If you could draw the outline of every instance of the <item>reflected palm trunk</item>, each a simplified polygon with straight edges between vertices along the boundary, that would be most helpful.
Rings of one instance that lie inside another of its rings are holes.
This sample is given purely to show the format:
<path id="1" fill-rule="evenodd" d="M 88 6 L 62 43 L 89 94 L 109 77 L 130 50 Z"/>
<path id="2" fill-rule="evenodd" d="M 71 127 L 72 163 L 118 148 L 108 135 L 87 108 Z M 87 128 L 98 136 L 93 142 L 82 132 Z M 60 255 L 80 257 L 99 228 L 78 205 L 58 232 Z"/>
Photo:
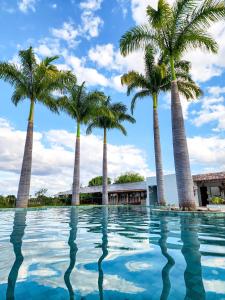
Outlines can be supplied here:
<path id="1" fill-rule="evenodd" d="M 78 210 L 76 207 L 72 207 L 71 209 L 70 220 L 69 227 L 70 225 L 70 233 L 69 237 L 68 244 L 70 248 L 70 263 L 68 268 L 65 273 L 64 278 L 64 280 L 68 290 L 70 298 L 70 300 L 74 300 L 75 298 L 75 296 L 73 288 L 70 281 L 70 277 L 75 265 L 76 261 L 76 256 L 78 249 L 76 242 L 78 220 Z"/>
<path id="2" fill-rule="evenodd" d="M 186 288 L 186 293 L 185 300 L 192 299 L 204 300 L 206 296 L 205 295 L 205 291 L 202 278 L 201 255 L 199 250 L 200 248 L 200 243 L 198 239 L 197 228 L 196 220 L 193 218 L 185 216 L 187 217 L 181 217 L 181 239 L 183 243 L 182 252 L 186 262 L 186 269 L 184 273 L 184 276 Z"/>
<path id="3" fill-rule="evenodd" d="M 11 235 L 10 237 L 10 241 L 13 246 L 13 248 L 15 256 L 15 261 L 12 267 L 8 277 L 8 283 L 6 295 L 6 299 L 9 300 L 14 300 L 15 298 L 14 294 L 15 292 L 15 287 L 18 276 L 18 273 L 24 259 L 22 252 L 22 242 L 26 225 L 26 217 L 27 211 L 25 210 L 15 211 L 14 220 L 13 230 Z"/>
<path id="4" fill-rule="evenodd" d="M 103 300 L 104 298 L 104 290 L 103 286 L 104 278 L 104 273 L 102 268 L 102 264 L 103 260 L 107 257 L 108 253 L 108 248 L 107 250 L 108 244 L 108 228 L 107 230 L 108 224 L 108 207 L 103 207 L 102 210 L 102 223 L 101 221 L 102 229 L 102 242 L 101 246 L 102 250 L 102 254 L 98 261 L 98 271 L 99 275 L 98 278 L 98 282 L 99 296 L 100 300 Z"/>
<path id="5" fill-rule="evenodd" d="M 169 275 L 171 270 L 175 263 L 174 259 L 168 254 L 167 247 L 167 241 L 169 230 L 168 231 L 167 221 L 165 216 L 162 216 L 160 220 L 160 230 L 161 228 L 160 235 L 161 237 L 158 242 L 161 249 L 161 251 L 163 255 L 167 260 L 167 262 L 166 264 L 162 270 L 162 274 L 163 288 L 160 299 L 163 300 L 164 300 L 168 299 L 171 288 L 171 284 Z"/>

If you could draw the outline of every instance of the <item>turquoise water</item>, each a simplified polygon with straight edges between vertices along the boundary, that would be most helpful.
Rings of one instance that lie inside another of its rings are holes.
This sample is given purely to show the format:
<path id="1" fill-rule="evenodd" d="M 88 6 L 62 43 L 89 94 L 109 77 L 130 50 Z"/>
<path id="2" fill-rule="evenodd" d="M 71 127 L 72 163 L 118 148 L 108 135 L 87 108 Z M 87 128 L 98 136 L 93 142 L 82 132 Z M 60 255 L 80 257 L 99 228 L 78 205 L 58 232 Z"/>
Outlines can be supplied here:
<path id="1" fill-rule="evenodd" d="M 137 300 L 146 299 L 170 299 L 174 300 L 185 299 L 225 299 L 225 218 L 213 217 L 209 215 L 200 217 L 196 216 L 172 216 L 150 213 L 149 209 L 144 207 L 91 207 L 81 208 L 52 208 L 40 210 L 0 210 L 0 299 L 36 300 L 45 299 L 49 300 L 68 299 L 116 299 L 120 300 L 133 299 Z"/>

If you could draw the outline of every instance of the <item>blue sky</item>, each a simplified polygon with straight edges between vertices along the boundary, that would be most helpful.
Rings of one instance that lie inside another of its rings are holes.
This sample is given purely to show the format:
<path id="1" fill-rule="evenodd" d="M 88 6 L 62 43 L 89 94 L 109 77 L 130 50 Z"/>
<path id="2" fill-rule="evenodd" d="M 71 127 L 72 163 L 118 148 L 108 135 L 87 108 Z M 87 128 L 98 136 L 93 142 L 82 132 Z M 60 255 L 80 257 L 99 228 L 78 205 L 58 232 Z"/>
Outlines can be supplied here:
<path id="1" fill-rule="evenodd" d="M 155 6 L 156 0 L 53 0 L 48 1 L 40 0 L 0 0 L 0 25 L 1 29 L 0 46 L 0 60 L 18 62 L 17 54 L 20 49 L 25 49 L 32 44 L 39 59 L 50 55 L 60 55 L 58 62 L 58 67 L 64 69 L 71 69 L 77 75 L 79 82 L 86 81 L 89 89 L 100 89 L 112 97 L 113 101 L 121 101 L 130 106 L 131 97 L 127 97 L 125 91 L 120 84 L 120 77 L 123 73 L 133 69 L 143 72 L 143 52 L 135 53 L 126 58 L 121 57 L 118 47 L 121 35 L 132 26 L 146 22 L 145 7 L 149 4 Z M 193 173 L 223 170 L 225 165 L 224 142 L 225 117 L 224 94 L 225 45 L 222 44 L 225 37 L 225 24 L 219 23 L 212 27 L 211 32 L 218 41 L 220 48 L 218 55 L 213 55 L 197 51 L 186 53 L 185 58 L 191 60 L 193 67 L 192 73 L 194 79 L 200 84 L 205 93 L 202 99 L 188 103 L 182 98 L 192 169 Z M 35 133 L 33 175 L 31 188 L 32 193 L 40 187 L 47 187 L 51 194 L 71 187 L 72 177 L 75 123 L 63 114 L 56 116 L 38 104 L 35 109 Z M 139 102 L 135 110 L 136 125 L 126 124 L 129 136 L 125 137 L 116 131 L 109 132 L 109 175 L 114 178 L 124 171 L 137 171 L 146 176 L 154 174 L 154 161 L 152 123 L 152 103 L 150 98 Z M 16 107 L 11 102 L 12 89 L 8 84 L 0 82 L 1 97 L 0 122 L 0 150 L 2 154 L 0 160 L 0 193 L 16 193 L 22 157 L 29 106 L 29 102 L 25 101 Z M 92 136 L 85 137 L 85 128 L 82 128 L 82 167 L 81 178 L 83 185 L 94 176 L 101 174 L 101 162 L 102 150 L 101 137 L 103 133 L 97 129 Z M 174 173 L 170 116 L 169 95 L 161 95 L 159 109 L 164 168 L 166 173 Z"/>

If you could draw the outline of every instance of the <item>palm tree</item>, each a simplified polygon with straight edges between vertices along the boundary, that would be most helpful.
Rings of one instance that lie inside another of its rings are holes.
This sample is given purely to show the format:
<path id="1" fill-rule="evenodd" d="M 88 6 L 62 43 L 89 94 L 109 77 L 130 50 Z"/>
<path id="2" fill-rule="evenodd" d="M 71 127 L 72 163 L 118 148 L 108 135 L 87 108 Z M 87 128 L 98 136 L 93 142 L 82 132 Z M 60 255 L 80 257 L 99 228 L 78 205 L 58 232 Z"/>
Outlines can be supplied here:
<path id="1" fill-rule="evenodd" d="M 98 113 L 97 111 L 101 102 L 105 101 L 105 96 L 103 93 L 96 91 L 91 92 L 87 92 L 84 81 L 81 85 L 77 85 L 76 81 L 72 84 L 67 85 L 65 89 L 66 95 L 58 99 L 59 107 L 65 112 L 72 118 L 76 120 L 77 126 L 75 152 L 74 173 L 73 177 L 72 194 L 72 205 L 80 205 L 80 199 L 79 195 L 80 191 L 80 126 L 83 124 L 87 124 L 94 115 Z"/>
<path id="2" fill-rule="evenodd" d="M 172 124 L 174 155 L 178 192 L 180 207 L 185 208 L 196 208 L 193 190 L 193 183 L 191 173 L 183 116 L 176 76 L 175 63 L 191 48 L 200 48 L 211 52 L 216 53 L 218 49 L 217 43 L 207 31 L 212 23 L 224 19 L 225 15 L 225 3 L 221 0 L 176 0 L 175 4 L 171 7 L 166 0 L 158 0 L 158 9 L 156 10 L 149 6 L 147 7 L 148 24 L 134 27 L 123 35 L 120 42 L 121 54 L 126 55 L 135 50 L 146 47 L 146 45 L 151 45 L 151 47 L 156 47 L 161 50 L 166 58 L 170 61 L 171 69 L 171 104 Z"/>
<path id="3" fill-rule="evenodd" d="M 19 52 L 20 66 L 17 66 L 16 64 L 4 62 L 0 63 L 0 78 L 9 83 L 13 86 L 14 90 L 12 97 L 12 102 L 16 105 L 26 99 L 30 99 L 30 108 L 25 146 L 22 166 L 17 197 L 16 206 L 19 207 L 27 207 L 28 203 L 30 187 L 31 173 L 32 159 L 33 137 L 34 109 L 36 102 L 40 102 L 52 111 L 57 113 L 57 105 L 52 93 L 53 92 L 63 88 L 63 84 L 72 76 L 70 72 L 62 72 L 57 70 L 53 63 L 58 57 L 57 56 L 51 57 L 47 57 L 38 63 L 33 50 L 31 46 L 30 48 Z"/>
<path id="4" fill-rule="evenodd" d="M 106 101 L 103 103 L 102 110 L 106 114 L 100 114 L 94 117 L 89 124 L 87 130 L 87 134 L 90 134 L 94 128 L 99 128 L 103 129 L 104 133 L 103 146 L 103 179 L 102 202 L 103 205 L 108 205 L 108 184 L 107 180 L 108 176 L 107 163 L 107 130 L 113 129 L 117 129 L 121 131 L 125 135 L 127 134 L 126 130 L 122 124 L 125 120 L 132 123 L 135 123 L 135 119 L 127 113 L 127 107 L 123 104 L 119 102 L 113 104 L 109 96 Z"/>
<path id="5" fill-rule="evenodd" d="M 165 92 L 171 90 L 169 66 L 160 58 L 156 64 L 153 50 L 148 47 L 145 54 L 145 75 L 132 71 L 122 76 L 121 80 L 123 84 L 127 84 L 127 91 L 128 97 L 133 90 L 139 89 L 134 96 L 131 103 L 132 114 L 137 100 L 150 96 L 153 101 L 153 126 L 154 138 L 155 160 L 156 171 L 157 187 L 158 205 L 166 205 L 164 189 L 164 182 L 162 158 L 161 152 L 160 133 L 158 115 L 158 97 L 161 92 Z M 176 63 L 176 69 L 178 80 L 178 87 L 180 92 L 188 99 L 199 96 L 201 92 L 200 88 L 195 84 L 189 75 L 190 65 L 187 61 L 181 61 Z"/>

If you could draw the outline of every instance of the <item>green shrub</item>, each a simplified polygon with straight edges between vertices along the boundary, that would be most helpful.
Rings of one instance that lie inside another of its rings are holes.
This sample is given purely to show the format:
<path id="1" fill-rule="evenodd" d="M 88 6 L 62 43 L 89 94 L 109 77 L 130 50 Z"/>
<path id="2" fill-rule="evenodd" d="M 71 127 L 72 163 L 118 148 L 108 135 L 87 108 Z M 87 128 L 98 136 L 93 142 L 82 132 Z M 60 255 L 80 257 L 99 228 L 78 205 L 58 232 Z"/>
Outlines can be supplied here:
<path id="1" fill-rule="evenodd" d="M 211 199 L 211 203 L 214 204 L 225 204 L 225 200 L 223 198 L 219 197 L 214 197 Z"/>
<path id="2" fill-rule="evenodd" d="M 88 185 L 89 187 L 94 186 L 101 186 L 103 183 L 103 178 L 102 176 L 98 176 L 98 177 L 93 178 L 89 181 Z M 108 184 L 111 184 L 111 180 L 112 179 L 108 178 Z"/>
<path id="3" fill-rule="evenodd" d="M 140 182 L 145 180 L 145 178 L 141 175 L 137 173 L 127 172 L 127 173 L 120 175 L 115 181 L 116 184 L 122 184 L 127 183 Z"/>

